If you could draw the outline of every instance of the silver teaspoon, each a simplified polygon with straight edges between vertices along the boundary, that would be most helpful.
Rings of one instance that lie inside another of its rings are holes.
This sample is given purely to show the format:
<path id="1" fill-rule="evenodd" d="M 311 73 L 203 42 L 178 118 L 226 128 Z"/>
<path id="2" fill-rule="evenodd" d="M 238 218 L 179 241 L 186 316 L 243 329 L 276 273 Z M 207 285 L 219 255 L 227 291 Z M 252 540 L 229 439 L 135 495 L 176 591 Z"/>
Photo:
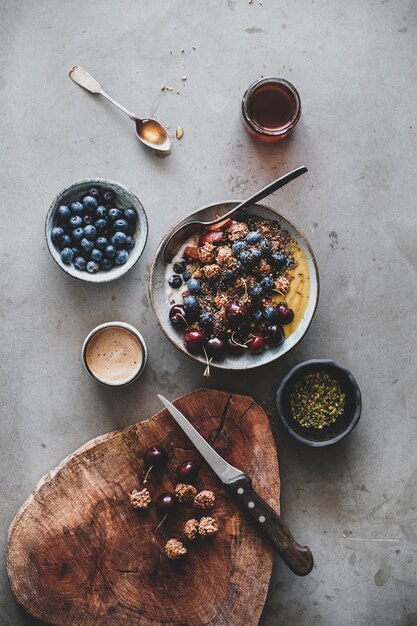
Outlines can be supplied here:
<path id="1" fill-rule="evenodd" d="M 161 153 L 168 153 L 171 148 L 171 140 L 166 130 L 162 124 L 156 120 L 151 118 L 139 118 L 116 101 L 103 90 L 98 82 L 84 69 L 80 66 L 76 65 L 69 70 L 69 77 L 76 83 L 91 93 L 101 95 L 127 115 L 135 124 L 136 134 L 139 140 L 147 146 Z"/>
<path id="2" fill-rule="evenodd" d="M 173 232 L 166 243 L 163 252 L 163 258 L 165 262 L 169 263 L 186 239 L 188 239 L 192 234 L 201 232 L 208 227 L 214 226 L 229 218 L 238 211 L 261 200 L 304 173 L 308 171 L 306 166 L 300 166 L 269 184 L 244 201 L 240 203 L 223 215 L 211 221 L 192 221 L 182 225 Z"/>

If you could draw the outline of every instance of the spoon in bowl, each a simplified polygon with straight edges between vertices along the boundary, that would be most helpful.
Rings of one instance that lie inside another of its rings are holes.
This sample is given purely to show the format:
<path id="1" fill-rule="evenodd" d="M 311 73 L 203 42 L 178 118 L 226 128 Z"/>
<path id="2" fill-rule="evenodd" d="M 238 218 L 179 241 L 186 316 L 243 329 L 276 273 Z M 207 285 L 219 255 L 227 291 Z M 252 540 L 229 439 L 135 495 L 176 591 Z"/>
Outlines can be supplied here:
<path id="1" fill-rule="evenodd" d="M 229 219 L 238 211 L 261 200 L 309 170 L 304 166 L 300 166 L 274 181 L 263 188 L 244 201 L 238 204 L 222 216 L 210 221 L 199 221 L 195 220 L 181 225 L 170 235 L 163 249 L 163 258 L 165 262 L 169 263 L 175 255 L 183 243 L 187 239 L 194 233 L 200 233 L 207 228 L 213 231 L 213 227 Z"/>
<path id="2" fill-rule="evenodd" d="M 171 146 L 171 140 L 166 130 L 162 124 L 155 119 L 147 118 L 139 118 L 116 101 L 105 92 L 97 81 L 84 69 L 80 66 L 76 65 L 69 70 L 69 77 L 76 83 L 91 93 L 103 96 L 128 116 L 135 124 L 137 138 L 147 146 L 158 152 L 167 154 L 170 150 Z"/>

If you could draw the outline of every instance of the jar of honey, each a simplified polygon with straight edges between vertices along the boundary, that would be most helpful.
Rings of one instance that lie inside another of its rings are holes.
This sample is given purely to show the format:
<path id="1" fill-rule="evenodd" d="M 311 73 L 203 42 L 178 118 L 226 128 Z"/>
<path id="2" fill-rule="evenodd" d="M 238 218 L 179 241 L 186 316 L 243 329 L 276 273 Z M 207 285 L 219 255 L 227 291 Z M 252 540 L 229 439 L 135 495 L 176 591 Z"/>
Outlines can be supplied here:
<path id="1" fill-rule="evenodd" d="M 241 110 L 243 123 L 249 134 L 264 142 L 277 141 L 287 136 L 298 122 L 301 114 L 301 103 L 299 93 L 292 84 L 284 79 L 272 77 L 267 77 L 256 81 L 247 89 L 243 97 Z"/>

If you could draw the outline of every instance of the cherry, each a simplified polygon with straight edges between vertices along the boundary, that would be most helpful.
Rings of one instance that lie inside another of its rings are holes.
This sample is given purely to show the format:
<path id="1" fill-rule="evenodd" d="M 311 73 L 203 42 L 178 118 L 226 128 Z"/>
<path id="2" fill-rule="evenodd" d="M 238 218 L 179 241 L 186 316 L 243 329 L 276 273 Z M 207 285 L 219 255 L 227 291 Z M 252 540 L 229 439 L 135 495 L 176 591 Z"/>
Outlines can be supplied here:
<path id="1" fill-rule="evenodd" d="M 181 465 L 176 468 L 176 474 L 179 480 L 185 482 L 193 481 L 196 477 L 201 466 L 193 461 L 187 461 Z"/>
<path id="2" fill-rule="evenodd" d="M 253 353 L 254 354 L 259 354 L 263 351 L 264 347 L 264 338 L 259 334 L 255 333 L 250 335 L 250 342 L 248 346 L 249 352 Z"/>
<path id="3" fill-rule="evenodd" d="M 222 358 L 224 351 L 225 346 L 223 340 L 217 337 L 212 337 L 206 341 L 205 346 L 206 351 L 209 356 L 218 359 Z"/>
<path id="4" fill-rule="evenodd" d="M 177 505 L 177 500 L 175 494 L 171 493 L 163 493 L 158 496 L 156 503 L 156 508 L 159 513 L 165 515 L 172 512 L 176 509 Z"/>
<path id="5" fill-rule="evenodd" d="M 151 468 L 149 467 L 161 468 L 165 466 L 168 460 L 168 455 L 165 449 L 158 445 L 153 445 L 146 450 L 143 455 L 144 462 L 147 469 Z"/>
<path id="6" fill-rule="evenodd" d="M 185 308 L 179 305 L 175 305 L 171 307 L 169 314 L 169 318 L 173 326 L 177 328 L 187 328 L 188 324 L 186 318 Z"/>
<path id="7" fill-rule="evenodd" d="M 218 243 L 223 240 L 224 236 L 224 234 L 221 230 L 217 230 L 215 231 L 205 231 L 200 237 L 198 241 L 198 246 L 200 247 L 204 245 L 206 243 Z"/>
<path id="8" fill-rule="evenodd" d="M 231 302 L 226 306 L 225 313 L 227 319 L 231 327 L 236 328 L 245 321 L 248 315 L 248 310 L 246 306 L 237 302 Z"/>
<path id="9" fill-rule="evenodd" d="M 242 344 L 240 345 L 230 338 L 228 338 L 226 345 L 227 352 L 232 356 L 237 356 L 241 354 L 242 354 L 245 349 Z"/>
<path id="10" fill-rule="evenodd" d="M 294 317 L 294 311 L 290 308 L 288 308 L 282 301 L 277 307 L 277 309 L 279 320 L 281 324 L 286 324 L 291 323 Z"/>
<path id="11" fill-rule="evenodd" d="M 189 353 L 196 354 L 201 352 L 203 344 L 204 338 L 204 334 L 201 330 L 197 329 L 192 329 L 194 330 L 189 330 L 185 333 L 184 338 L 184 344 Z"/>
<path id="12" fill-rule="evenodd" d="M 276 346 L 282 344 L 285 338 L 283 330 L 281 326 L 274 324 L 268 326 L 265 330 L 264 339 L 267 344 Z"/>

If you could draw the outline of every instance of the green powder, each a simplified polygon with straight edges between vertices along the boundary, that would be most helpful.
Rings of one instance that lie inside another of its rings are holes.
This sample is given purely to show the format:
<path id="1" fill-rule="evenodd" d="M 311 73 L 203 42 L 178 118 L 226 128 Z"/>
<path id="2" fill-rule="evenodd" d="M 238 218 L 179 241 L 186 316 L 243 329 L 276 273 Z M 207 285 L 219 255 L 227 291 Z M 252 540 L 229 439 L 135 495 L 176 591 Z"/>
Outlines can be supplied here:
<path id="1" fill-rule="evenodd" d="M 346 397 L 341 388 L 339 382 L 323 371 L 318 371 L 306 375 L 296 383 L 290 397 L 290 401 L 292 416 L 300 425 L 306 428 L 314 428 L 321 429 L 330 425 L 335 422 L 338 417 L 342 416 L 345 407 Z"/>

